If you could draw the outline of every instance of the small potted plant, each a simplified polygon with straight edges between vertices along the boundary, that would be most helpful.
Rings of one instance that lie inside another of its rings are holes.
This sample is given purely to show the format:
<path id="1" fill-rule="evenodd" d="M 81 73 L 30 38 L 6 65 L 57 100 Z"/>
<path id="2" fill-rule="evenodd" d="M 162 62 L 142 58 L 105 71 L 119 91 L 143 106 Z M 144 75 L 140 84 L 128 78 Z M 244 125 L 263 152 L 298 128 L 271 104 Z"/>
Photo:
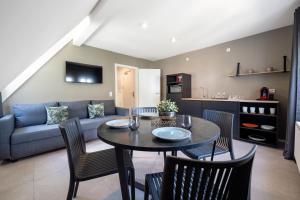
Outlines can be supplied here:
<path id="1" fill-rule="evenodd" d="M 159 116 L 162 116 L 175 117 L 176 113 L 177 111 L 178 113 L 178 107 L 175 102 L 174 102 L 170 100 L 165 100 L 163 101 L 162 101 L 158 104 L 157 109 L 159 113 Z"/>

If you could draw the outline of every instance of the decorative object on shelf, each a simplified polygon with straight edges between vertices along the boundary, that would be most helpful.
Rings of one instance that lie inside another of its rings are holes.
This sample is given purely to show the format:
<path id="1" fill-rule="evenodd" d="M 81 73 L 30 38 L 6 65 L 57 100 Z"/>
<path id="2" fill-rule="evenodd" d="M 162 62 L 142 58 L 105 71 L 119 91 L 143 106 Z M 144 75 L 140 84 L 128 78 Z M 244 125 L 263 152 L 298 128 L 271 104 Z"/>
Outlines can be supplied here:
<path id="1" fill-rule="evenodd" d="M 248 135 L 248 138 L 255 141 L 259 142 L 263 142 L 266 141 L 266 138 L 262 136 L 258 135 Z"/>
<path id="2" fill-rule="evenodd" d="M 274 100 L 275 98 L 276 89 L 269 89 L 269 100 Z"/>
<path id="3" fill-rule="evenodd" d="M 157 107 L 158 113 L 159 111 L 159 116 L 162 116 L 175 117 L 177 112 L 178 112 L 178 106 L 175 104 L 177 103 L 170 100 L 163 100 L 165 101 L 161 101 Z"/>
<path id="4" fill-rule="evenodd" d="M 268 130 L 273 130 L 276 128 L 274 126 L 266 125 L 261 125 L 261 129 Z"/>
<path id="5" fill-rule="evenodd" d="M 248 107 L 244 106 L 242 107 L 243 113 L 248 113 Z"/>
<path id="6" fill-rule="evenodd" d="M 236 75 L 237 77 L 240 73 L 240 62 L 237 63 Z"/>
<path id="7" fill-rule="evenodd" d="M 176 82 L 179 83 L 183 82 L 182 81 L 182 75 L 178 75 L 176 78 Z"/>
<path id="8" fill-rule="evenodd" d="M 260 100 L 269 100 L 269 89 L 266 87 L 262 87 L 260 91 Z"/>
<path id="9" fill-rule="evenodd" d="M 256 112 L 256 108 L 254 107 L 250 107 L 250 113 L 255 114 Z"/>
<path id="10" fill-rule="evenodd" d="M 271 72 L 275 69 L 272 67 L 267 67 L 266 70 L 267 72 Z"/>
<path id="11" fill-rule="evenodd" d="M 271 115 L 275 115 L 276 111 L 276 108 L 270 108 L 270 113 Z"/>
<path id="12" fill-rule="evenodd" d="M 253 69 L 249 69 L 248 72 L 249 74 L 253 74 L 255 71 Z"/>
<path id="13" fill-rule="evenodd" d="M 251 128 L 258 128 L 258 125 L 253 123 L 244 123 L 242 124 L 244 127 Z"/>
<path id="14" fill-rule="evenodd" d="M 287 72 L 287 56 L 283 56 L 283 71 L 286 72 Z"/>
<path id="15" fill-rule="evenodd" d="M 259 112 L 260 114 L 264 114 L 265 113 L 264 109 L 265 110 L 263 107 L 259 107 Z"/>

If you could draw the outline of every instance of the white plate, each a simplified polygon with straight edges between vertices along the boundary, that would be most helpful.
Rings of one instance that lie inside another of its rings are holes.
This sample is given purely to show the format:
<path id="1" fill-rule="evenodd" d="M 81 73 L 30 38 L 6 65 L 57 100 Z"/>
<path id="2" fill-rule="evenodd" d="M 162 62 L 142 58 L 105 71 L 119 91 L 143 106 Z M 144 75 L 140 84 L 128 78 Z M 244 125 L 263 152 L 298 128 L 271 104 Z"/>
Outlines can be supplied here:
<path id="1" fill-rule="evenodd" d="M 261 125 L 261 129 L 268 130 L 273 130 L 276 128 L 274 126 L 266 125 Z"/>
<path id="2" fill-rule="evenodd" d="M 191 134 L 192 133 L 188 130 L 182 128 L 174 127 L 162 127 L 153 130 L 152 133 L 155 137 L 157 137 L 161 139 L 172 141 L 178 141 L 183 140 L 189 138 L 190 138 Z"/>
<path id="3" fill-rule="evenodd" d="M 150 113 L 141 113 L 138 115 L 145 118 L 158 117 L 158 113 L 154 113 L 148 112 Z"/>
<path id="4" fill-rule="evenodd" d="M 248 135 L 248 138 L 252 140 L 261 142 L 266 141 L 266 138 L 262 137 L 264 136 L 252 135 Z"/>
<path id="5" fill-rule="evenodd" d="M 121 119 L 117 120 L 113 120 L 106 122 L 106 126 L 107 125 L 113 128 L 128 128 L 129 124 L 129 120 L 127 119 Z"/>

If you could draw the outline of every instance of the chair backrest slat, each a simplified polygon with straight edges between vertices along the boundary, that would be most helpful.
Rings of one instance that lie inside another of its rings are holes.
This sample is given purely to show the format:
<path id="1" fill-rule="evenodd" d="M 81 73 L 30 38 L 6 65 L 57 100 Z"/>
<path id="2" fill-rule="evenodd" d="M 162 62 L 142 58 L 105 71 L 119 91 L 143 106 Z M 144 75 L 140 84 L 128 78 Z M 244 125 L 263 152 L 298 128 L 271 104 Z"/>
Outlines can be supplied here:
<path id="1" fill-rule="evenodd" d="M 217 145 L 220 147 L 221 147 L 226 150 L 232 150 L 233 146 L 232 148 L 233 129 L 234 114 L 226 112 L 211 110 L 204 110 L 203 114 L 203 118 L 205 119 L 213 122 L 219 126 L 221 131 L 220 134 L 220 136 L 217 141 Z"/>
<path id="2" fill-rule="evenodd" d="M 187 166 L 187 168 L 185 170 L 184 186 L 183 195 L 183 199 L 188 199 L 190 195 L 191 183 L 192 176 L 194 168 L 190 167 L 192 166 Z"/>
<path id="3" fill-rule="evenodd" d="M 79 164 L 80 155 L 81 155 L 86 152 L 86 148 L 84 140 L 84 137 L 82 133 L 80 122 L 78 118 L 73 118 L 75 119 L 70 119 L 66 121 L 61 123 L 59 126 L 62 135 L 67 149 L 69 166 L 71 175 L 74 176 L 75 172 L 76 169 Z"/>
<path id="4" fill-rule="evenodd" d="M 167 157 L 164 170 L 164 174 L 162 182 L 161 199 L 182 200 L 208 199 L 208 200 L 212 199 L 229 200 L 233 199 L 246 200 L 250 193 L 250 182 L 252 165 L 256 149 L 255 145 L 248 154 L 241 158 L 229 161 L 216 161 L 212 162 L 173 157 Z"/>
<path id="5" fill-rule="evenodd" d="M 141 114 L 142 113 L 156 113 L 158 112 L 156 107 L 137 107 L 132 110 L 132 114 L 137 115 Z"/>

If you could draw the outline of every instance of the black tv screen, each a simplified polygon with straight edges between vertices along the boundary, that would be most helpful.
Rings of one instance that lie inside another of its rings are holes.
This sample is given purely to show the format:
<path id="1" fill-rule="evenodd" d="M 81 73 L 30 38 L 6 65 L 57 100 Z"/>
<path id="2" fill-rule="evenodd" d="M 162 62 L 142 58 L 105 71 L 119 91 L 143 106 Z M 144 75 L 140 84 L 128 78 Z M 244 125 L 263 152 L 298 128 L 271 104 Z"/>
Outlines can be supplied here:
<path id="1" fill-rule="evenodd" d="M 91 65 L 78 63 L 71 62 L 67 61 L 66 64 L 66 72 L 65 81 L 71 83 L 80 83 L 95 84 L 102 83 L 102 67 L 100 66 Z"/>

